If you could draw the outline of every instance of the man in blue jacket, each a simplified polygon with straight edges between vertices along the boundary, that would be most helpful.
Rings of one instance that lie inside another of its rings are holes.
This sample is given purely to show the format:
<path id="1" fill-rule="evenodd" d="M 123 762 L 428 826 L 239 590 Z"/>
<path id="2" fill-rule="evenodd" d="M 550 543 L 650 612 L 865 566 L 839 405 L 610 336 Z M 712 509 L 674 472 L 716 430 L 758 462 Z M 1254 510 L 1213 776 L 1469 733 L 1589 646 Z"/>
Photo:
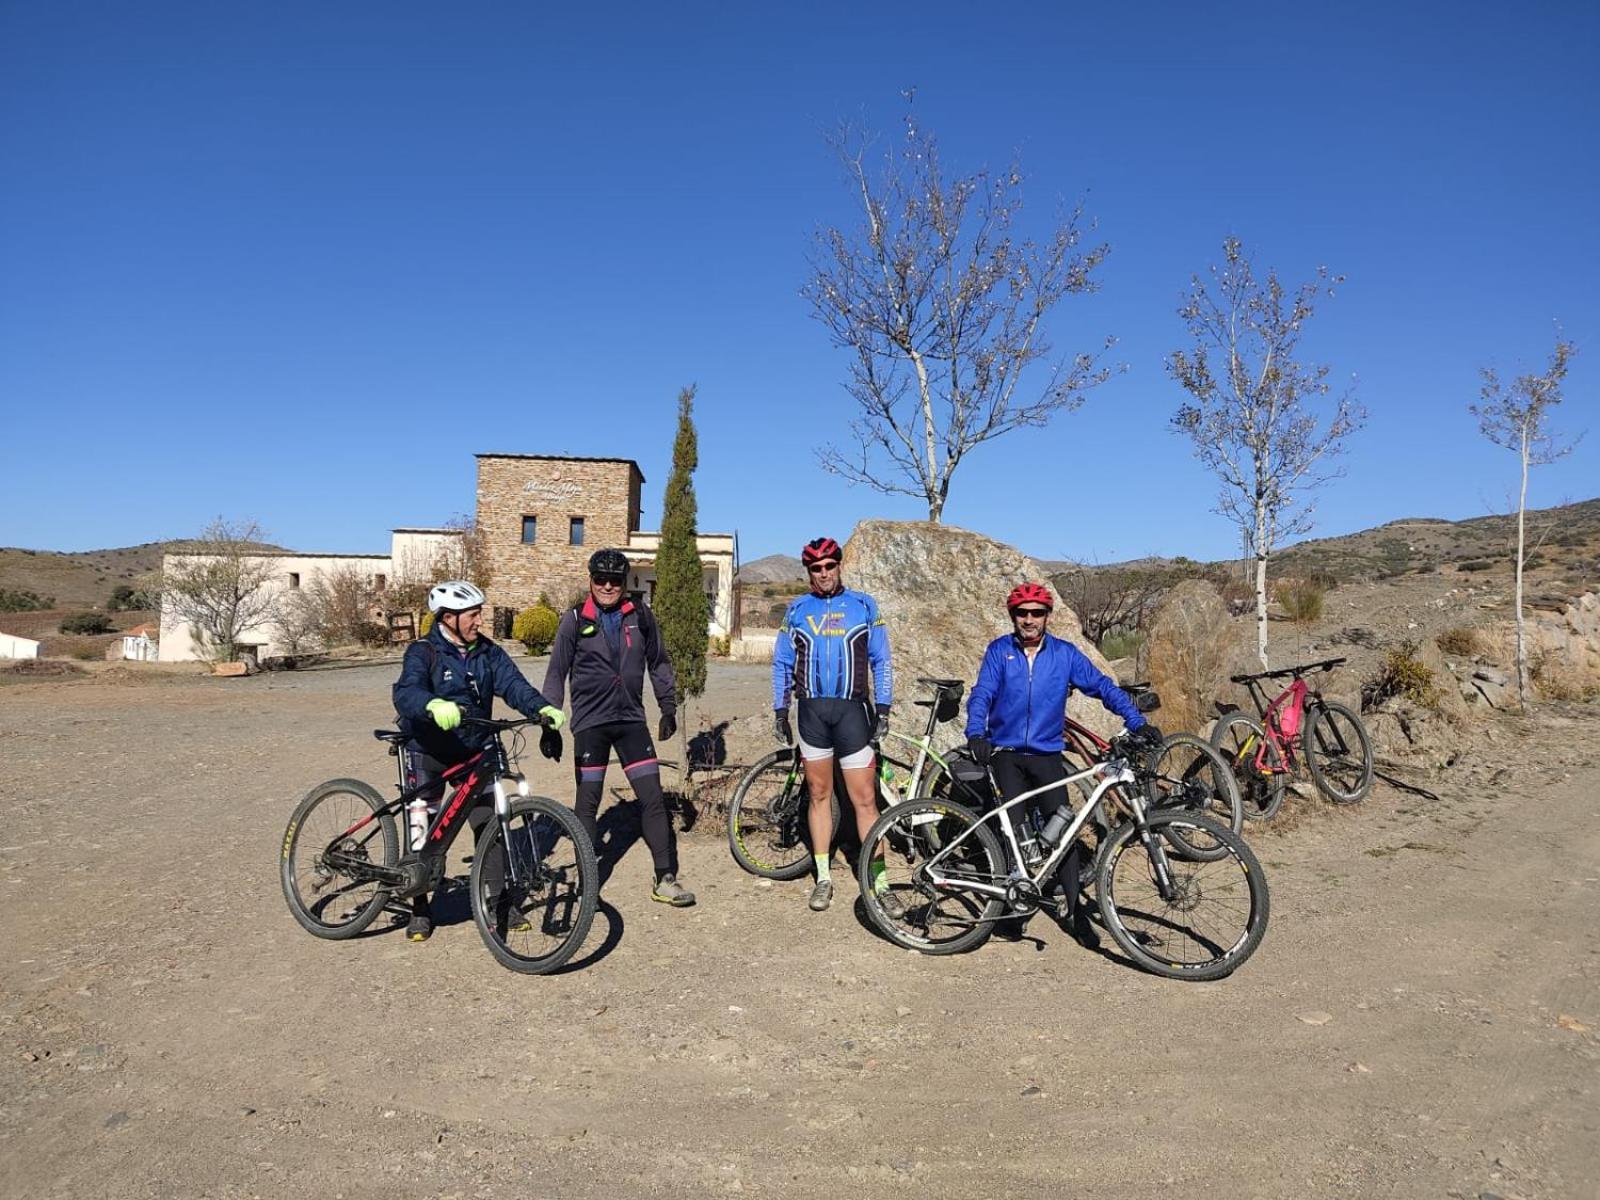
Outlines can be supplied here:
<path id="1" fill-rule="evenodd" d="M 1130 697 L 1068 641 L 1050 635 L 1045 631 L 1054 600 L 1047 587 L 1029 582 L 1015 587 L 1006 602 L 1015 630 L 988 645 L 977 680 L 969 695 L 966 733 L 972 757 L 991 766 L 1002 802 L 1067 777 L 1063 730 L 1068 698 L 1074 689 L 1095 697 L 1143 741 L 1160 742 L 1160 733 L 1139 712 Z M 1079 848 L 1075 841 L 1057 872 L 1075 938 L 1089 949 L 1099 944 L 1079 896 Z M 1068 802 L 1064 788 L 1057 788 L 1040 796 L 1038 804 L 1045 818 Z"/>
<path id="2" fill-rule="evenodd" d="M 798 700 L 800 750 L 809 797 L 808 823 L 817 878 L 808 904 L 814 912 L 827 909 L 833 897 L 831 862 L 833 770 L 837 760 L 860 835 L 864 840 L 877 816 L 875 766 L 872 742 L 888 731 L 892 693 L 892 672 L 886 626 L 873 596 L 843 587 L 840 572 L 842 550 L 835 540 L 825 537 L 812 540 L 801 552 L 812 590 L 789 604 L 775 643 L 773 664 L 774 734 L 787 746 L 795 741 L 789 718 L 791 698 Z M 899 900 L 888 890 L 882 860 L 872 864 L 871 886 L 884 897 L 890 916 L 899 916 Z"/>
<path id="3" fill-rule="evenodd" d="M 428 635 L 408 646 L 392 696 L 402 729 L 412 737 L 405 745 L 408 790 L 436 781 L 444 769 L 479 752 L 491 741 L 491 731 L 462 723 L 463 717 L 489 719 L 496 695 L 527 717 L 542 717 L 558 730 L 565 717 L 527 680 L 502 648 L 479 634 L 485 597 L 471 582 L 455 580 L 440 583 L 430 590 L 427 606 L 436 619 Z M 426 941 L 433 929 L 431 910 L 426 893 L 413 898 L 413 915 L 407 931 L 411 941 Z M 476 804 L 467 817 L 475 840 L 493 812 L 486 802 Z M 444 790 L 440 786 L 439 795 L 424 794 L 434 804 Z"/>

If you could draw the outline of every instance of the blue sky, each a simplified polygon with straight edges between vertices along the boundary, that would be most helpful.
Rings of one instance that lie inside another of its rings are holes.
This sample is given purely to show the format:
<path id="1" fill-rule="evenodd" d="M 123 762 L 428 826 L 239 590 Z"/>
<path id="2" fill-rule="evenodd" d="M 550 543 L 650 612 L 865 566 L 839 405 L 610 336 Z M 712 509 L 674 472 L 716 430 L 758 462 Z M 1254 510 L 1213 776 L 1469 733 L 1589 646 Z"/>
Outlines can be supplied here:
<path id="1" fill-rule="evenodd" d="M 1167 423 L 1182 397 L 1162 361 L 1184 338 L 1175 310 L 1189 276 L 1215 261 L 1229 232 L 1291 281 L 1324 264 L 1349 280 L 1313 321 L 1302 349 L 1356 387 L 1372 418 L 1350 445 L 1345 477 L 1320 493 L 1316 535 L 1341 533 L 1405 516 L 1471 517 L 1507 507 L 1516 459 L 1481 439 L 1469 414 L 1481 367 L 1542 368 L 1558 322 L 1579 347 L 1556 429 L 1593 431 L 1600 392 L 1600 9 L 1593 4 L 1256 6 L 879 4 L 443 4 L 354 0 L 244 5 L 0 0 L 0 406 L 6 414 L 0 543 L 71 551 L 188 535 L 216 514 L 255 518 L 278 542 L 302 550 L 384 552 L 390 526 L 438 523 L 472 508 L 475 451 L 633 456 L 645 469 L 647 527 L 658 521 L 680 385 L 699 384 L 701 527 L 737 531 L 747 561 L 872 516 L 917 518 L 922 508 L 824 475 L 812 450 L 846 429 L 845 362 L 799 296 L 812 231 L 854 218 L 823 134 L 842 119 L 865 120 L 892 142 L 908 87 L 953 167 L 1000 167 L 1020 155 L 1034 233 L 1080 199 L 1111 246 L 1100 293 L 1063 303 L 1049 329 L 1058 350 L 1091 349 L 1110 333 L 1128 369 L 1046 430 L 1020 432 L 976 450 L 957 474 L 945 518 L 1049 557 L 1226 556 L 1237 536 L 1214 512 L 1215 485 Z M 1600 434 L 1534 477 L 1533 504 L 1600 495 Z"/>

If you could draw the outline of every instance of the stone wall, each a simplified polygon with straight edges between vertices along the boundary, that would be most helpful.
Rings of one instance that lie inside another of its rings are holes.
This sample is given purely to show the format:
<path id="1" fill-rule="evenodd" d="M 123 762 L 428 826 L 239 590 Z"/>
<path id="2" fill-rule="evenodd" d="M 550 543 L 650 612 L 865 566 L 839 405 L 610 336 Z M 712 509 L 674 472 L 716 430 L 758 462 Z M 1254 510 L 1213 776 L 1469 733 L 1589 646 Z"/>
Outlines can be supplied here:
<path id="1" fill-rule="evenodd" d="M 542 593 L 560 608 L 587 587 L 587 559 L 599 548 L 625 546 L 639 522 L 642 473 L 632 460 L 551 458 L 515 455 L 479 455 L 476 521 L 483 535 L 493 574 L 487 590 L 490 606 L 519 609 L 535 602 Z M 522 541 L 524 516 L 537 517 L 536 541 L 528 545 Z M 575 516 L 584 518 L 583 545 L 570 542 L 570 520 Z"/>

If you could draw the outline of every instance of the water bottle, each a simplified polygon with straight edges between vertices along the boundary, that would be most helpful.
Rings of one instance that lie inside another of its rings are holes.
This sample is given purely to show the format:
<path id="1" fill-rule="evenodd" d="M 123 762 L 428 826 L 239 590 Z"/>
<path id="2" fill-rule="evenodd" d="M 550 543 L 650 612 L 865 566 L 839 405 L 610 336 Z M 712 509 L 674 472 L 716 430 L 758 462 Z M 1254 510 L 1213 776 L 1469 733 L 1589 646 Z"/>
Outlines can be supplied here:
<path id="1" fill-rule="evenodd" d="M 406 806 L 407 824 L 410 848 L 414 851 L 420 851 L 425 847 L 429 823 L 429 804 L 421 797 L 412 799 Z"/>
<path id="2" fill-rule="evenodd" d="M 1068 806 L 1064 805 L 1054 811 L 1044 825 L 1040 835 L 1046 846 L 1054 848 L 1072 821 L 1072 812 Z"/>
<path id="3" fill-rule="evenodd" d="M 1034 824 L 1030 814 L 1024 812 L 1016 823 L 1015 830 L 1019 849 L 1025 866 L 1033 867 L 1042 861 L 1043 856 L 1036 838 Z"/>

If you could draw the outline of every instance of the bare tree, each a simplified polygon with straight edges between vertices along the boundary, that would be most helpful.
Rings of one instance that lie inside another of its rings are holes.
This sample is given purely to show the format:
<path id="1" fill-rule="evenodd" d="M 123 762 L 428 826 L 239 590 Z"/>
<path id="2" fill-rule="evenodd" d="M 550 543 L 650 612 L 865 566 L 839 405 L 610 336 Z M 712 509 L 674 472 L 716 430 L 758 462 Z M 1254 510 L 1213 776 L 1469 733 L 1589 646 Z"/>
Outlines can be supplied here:
<path id="1" fill-rule="evenodd" d="M 1313 508 L 1307 493 L 1339 474 L 1327 462 L 1341 452 L 1345 439 L 1365 422 L 1365 411 L 1348 392 L 1338 397 L 1324 427 L 1310 405 L 1330 392 L 1328 366 L 1300 363 L 1295 357 L 1304 325 L 1312 316 L 1316 299 L 1344 281 L 1319 268 L 1314 279 L 1289 293 L 1273 271 L 1258 282 L 1238 237 L 1224 239 L 1224 263 L 1210 268 L 1208 280 L 1193 276 L 1189 294 L 1179 310 L 1194 346 L 1169 355 L 1167 370 L 1189 395 L 1171 423 L 1194 441 L 1196 455 L 1222 482 L 1217 511 L 1237 524 L 1255 565 L 1258 658 L 1267 668 L 1267 563 L 1282 539 L 1310 528 Z"/>
<path id="2" fill-rule="evenodd" d="M 995 175 L 985 171 L 949 178 L 941 165 L 936 139 L 907 114 L 902 144 L 876 170 L 868 164 L 871 137 L 847 125 L 830 138 L 861 212 L 862 224 L 851 230 L 829 228 L 818 233 L 804 295 L 836 344 L 854 354 L 847 389 L 860 406 L 851 427 L 858 445 L 847 453 L 831 445 L 817 451 L 824 470 L 881 492 L 917 496 L 926 502 L 930 521 L 940 521 L 955 469 L 972 448 L 1019 427 L 1044 426 L 1054 414 L 1082 404 L 1084 390 L 1104 381 L 1111 373 L 1086 352 L 1058 359 L 1036 377 L 1027 368 L 1053 354 L 1043 326 L 1048 315 L 1065 296 L 1097 290 L 1093 274 L 1109 252 L 1105 243 L 1082 249 L 1081 208 L 1069 214 L 1042 244 L 1018 239 L 1013 227 L 1022 205 L 1022 175 L 1015 165 Z"/>
<path id="3" fill-rule="evenodd" d="M 219 517 L 179 554 L 172 555 L 162 577 L 163 608 L 188 625 L 203 655 L 216 661 L 233 661 L 237 654 L 238 639 L 244 631 L 273 618 L 278 593 L 268 585 L 276 566 L 262 531 L 253 521 L 231 522 Z"/>
<path id="4" fill-rule="evenodd" d="M 1530 467 L 1550 463 L 1569 453 L 1578 440 L 1559 441 L 1547 428 L 1551 410 L 1562 401 L 1561 385 L 1576 347 L 1558 336 L 1549 365 L 1543 374 L 1525 374 L 1504 385 L 1493 368 L 1482 368 L 1481 402 L 1468 408 L 1478 419 L 1481 433 L 1493 443 L 1518 453 L 1520 468 L 1520 489 L 1518 498 L 1515 561 L 1515 654 L 1520 708 L 1526 713 L 1530 697 L 1530 665 L 1526 642 L 1523 599 L 1526 552 L 1526 503 Z"/>
<path id="5" fill-rule="evenodd" d="M 1101 567 L 1081 564 L 1055 576 L 1053 582 L 1064 603 L 1077 614 L 1085 636 L 1097 645 L 1109 634 L 1118 629 L 1143 630 L 1147 618 L 1165 592 L 1181 578 L 1181 572 L 1171 568 L 1154 566 L 1123 566 Z"/>
<path id="6" fill-rule="evenodd" d="M 316 631 L 327 645 L 357 642 L 367 645 L 383 643 L 388 632 L 380 620 L 383 609 L 383 593 L 379 591 L 371 574 L 347 562 L 333 567 L 317 576 L 307 590 L 306 602 L 315 615 Z"/>

